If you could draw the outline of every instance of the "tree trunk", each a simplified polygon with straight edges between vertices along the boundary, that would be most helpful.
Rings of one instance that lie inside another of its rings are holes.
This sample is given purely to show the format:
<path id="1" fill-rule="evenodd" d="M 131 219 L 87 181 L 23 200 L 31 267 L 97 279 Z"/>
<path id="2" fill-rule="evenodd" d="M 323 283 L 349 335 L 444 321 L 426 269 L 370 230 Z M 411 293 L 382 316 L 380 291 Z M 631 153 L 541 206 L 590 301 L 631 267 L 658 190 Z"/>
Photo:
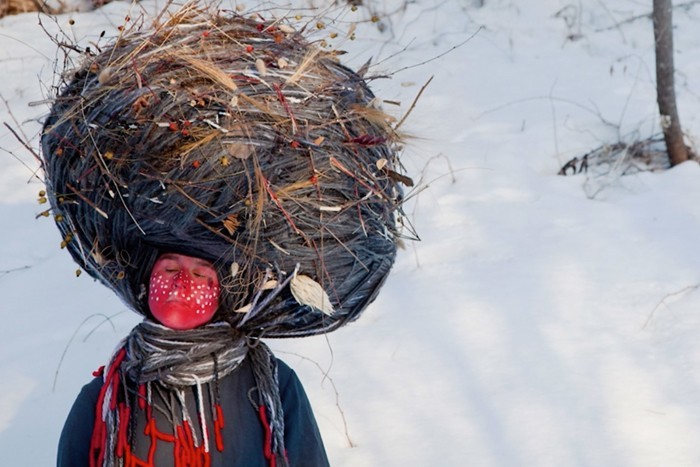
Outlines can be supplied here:
<path id="1" fill-rule="evenodd" d="M 688 160 L 688 150 L 684 143 L 676 102 L 674 82 L 673 41 L 672 18 L 672 0 L 653 0 L 653 21 L 655 41 L 657 92 L 657 98 L 664 137 L 672 166 Z"/>

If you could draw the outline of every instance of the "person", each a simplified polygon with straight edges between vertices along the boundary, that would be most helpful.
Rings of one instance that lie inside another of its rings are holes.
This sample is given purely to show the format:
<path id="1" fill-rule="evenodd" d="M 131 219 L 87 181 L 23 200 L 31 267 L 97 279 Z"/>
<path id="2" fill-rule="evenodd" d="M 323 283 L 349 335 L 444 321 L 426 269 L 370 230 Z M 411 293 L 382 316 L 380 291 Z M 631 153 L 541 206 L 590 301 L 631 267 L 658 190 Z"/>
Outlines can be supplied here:
<path id="1" fill-rule="evenodd" d="M 255 403 L 256 381 L 249 357 L 243 352 L 219 352 L 220 362 L 203 353 L 198 360 L 179 364 L 185 367 L 169 372 L 173 357 L 154 364 L 164 353 L 176 354 L 177 340 L 183 341 L 180 350 L 186 354 L 190 349 L 185 348 L 194 335 L 210 328 L 230 334 L 231 328 L 224 323 L 212 323 L 218 307 L 220 287 L 215 267 L 208 260 L 175 253 L 165 253 L 158 257 L 150 274 L 148 300 L 151 316 L 138 326 L 119 348 L 109 368 L 83 387 L 70 412 L 61 433 L 58 450 L 58 467 L 75 467 L 102 464 L 106 455 L 105 446 L 112 447 L 124 466 L 275 466 L 277 461 L 272 454 L 270 430 L 264 407 Z M 311 407 L 300 382 L 293 370 L 275 358 L 284 428 L 285 463 L 291 466 L 329 466 L 321 437 Z M 188 365 L 196 382 L 188 385 L 174 385 L 158 380 L 143 384 L 145 374 L 154 372 L 167 381 L 167 373 L 186 372 Z M 103 408 L 112 404 L 120 415 L 114 441 L 107 441 L 109 429 L 102 419 Z M 147 351 L 134 343 L 143 335 L 157 335 L 168 340 L 165 348 Z M 117 385 L 124 390 L 120 395 L 106 393 Z M 124 373 L 122 382 L 114 378 L 118 372 Z M 131 374 L 127 368 L 141 368 Z M 157 370 L 145 368 L 156 364 Z"/>
<path id="2" fill-rule="evenodd" d="M 403 185 L 411 185 L 398 158 L 403 143 L 396 119 L 384 113 L 364 76 L 339 62 L 336 52 L 306 38 L 306 27 L 297 30 L 289 18 L 269 18 L 268 13 L 244 15 L 188 2 L 176 11 L 165 9 L 152 21 L 131 21 L 111 43 L 85 49 L 80 66 L 61 74 L 41 136 L 41 153 L 48 201 L 64 247 L 84 273 L 111 289 L 128 308 L 146 318 L 122 341 L 99 377 L 84 388 L 72 408 L 59 443 L 59 466 L 158 466 L 213 465 L 321 466 L 329 464 L 309 403 L 294 372 L 274 356 L 262 339 L 304 337 L 332 332 L 358 319 L 378 294 L 390 272 L 404 236 Z"/>

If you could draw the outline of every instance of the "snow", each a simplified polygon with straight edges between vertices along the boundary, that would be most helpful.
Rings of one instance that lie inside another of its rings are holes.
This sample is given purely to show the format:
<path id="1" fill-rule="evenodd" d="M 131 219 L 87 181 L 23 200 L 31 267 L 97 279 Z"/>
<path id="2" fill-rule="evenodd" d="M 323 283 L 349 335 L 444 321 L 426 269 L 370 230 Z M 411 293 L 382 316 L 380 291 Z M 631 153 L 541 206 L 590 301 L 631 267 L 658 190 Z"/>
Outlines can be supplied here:
<path id="1" fill-rule="evenodd" d="M 339 43 L 349 64 L 358 68 L 371 56 L 377 75 L 403 70 L 372 85 L 383 98 L 402 102 L 386 107 L 400 118 L 430 76 L 434 76 L 402 128 L 409 136 L 403 162 L 422 188 L 410 193 L 406 211 L 422 240 L 407 243 L 379 297 L 358 321 L 328 336 L 269 342 L 273 349 L 299 373 L 313 406 L 333 466 L 700 466 L 700 314 L 700 202 L 700 167 L 692 161 L 665 172 L 596 179 L 582 174 L 565 178 L 555 174 L 565 162 L 605 144 L 648 137 L 659 132 L 654 90 L 652 21 L 645 17 L 615 25 L 651 11 L 651 3 L 626 0 L 598 2 L 486 0 L 482 8 L 477 1 L 416 0 L 403 7 L 403 1 L 368 2 L 383 19 L 384 33 L 368 20 L 358 24 L 356 40 Z M 138 320 L 113 294 L 84 274 L 78 278 L 51 219 L 35 216 L 47 207 L 36 203 L 42 184 L 34 175 L 39 165 L 4 125 L 0 130 L 0 317 L 0 465 L 51 465 L 63 421 L 79 389 Z M 53 78 L 56 49 L 33 13 L 0 19 L 0 61 L 2 68 L 0 118 L 29 137 L 33 146 L 46 105 L 27 105 L 44 99 Z M 677 85 L 682 122 L 689 136 L 700 135 L 700 40 L 696 26 L 700 8 L 693 5 L 675 8 Z M 139 7 L 116 1 L 98 10 L 41 19 L 45 27 L 83 41 L 96 41 L 103 28 L 112 36 L 126 14 L 138 13 Z M 345 33 L 354 18 L 369 19 L 366 8 L 340 14 L 329 27 Z M 148 0 L 141 5 L 153 9 L 164 3 Z"/>

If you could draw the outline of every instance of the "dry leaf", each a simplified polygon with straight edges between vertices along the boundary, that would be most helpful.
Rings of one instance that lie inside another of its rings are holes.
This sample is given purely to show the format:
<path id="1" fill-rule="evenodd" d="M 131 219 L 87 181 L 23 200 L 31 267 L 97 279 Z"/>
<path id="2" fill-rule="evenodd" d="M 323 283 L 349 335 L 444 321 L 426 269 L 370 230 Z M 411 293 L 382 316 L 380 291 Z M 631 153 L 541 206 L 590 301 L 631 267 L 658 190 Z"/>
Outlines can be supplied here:
<path id="1" fill-rule="evenodd" d="M 240 267 L 240 265 L 236 262 L 232 262 L 230 269 L 230 272 L 231 278 L 236 278 L 234 277 L 238 274 Z"/>
<path id="2" fill-rule="evenodd" d="M 269 290 L 273 289 L 278 286 L 278 281 L 276 280 L 269 280 L 265 282 L 262 287 L 262 290 Z"/>
<path id="3" fill-rule="evenodd" d="M 232 141 L 222 141 L 222 143 L 226 145 L 226 149 L 229 155 L 237 159 L 243 160 L 247 159 L 251 156 L 252 152 L 251 146 L 240 141 L 234 140 Z"/>
<path id="4" fill-rule="evenodd" d="M 229 234 L 229 235 L 233 235 L 240 225 L 240 223 L 235 214 L 231 214 L 226 218 L 222 221 L 225 227 Z"/>
<path id="5" fill-rule="evenodd" d="M 288 65 L 288 61 L 285 59 L 281 57 L 277 60 L 278 66 L 281 70 L 282 69 L 286 68 Z"/>
<path id="6" fill-rule="evenodd" d="M 305 275 L 297 274 L 291 279 L 290 286 L 291 293 L 297 302 L 302 305 L 307 305 L 330 316 L 334 312 L 333 307 L 327 294 L 319 283 L 315 281 L 310 277 Z"/>
<path id="7" fill-rule="evenodd" d="M 263 60 L 259 58 L 255 61 L 255 65 L 260 76 L 263 77 L 267 75 L 267 69 L 265 64 Z"/>
<path id="8" fill-rule="evenodd" d="M 386 158 L 380 158 L 376 163 L 377 169 L 381 170 L 385 167 L 388 162 Z"/>
<path id="9" fill-rule="evenodd" d="M 236 313 L 246 313 L 250 311 L 252 307 L 252 304 L 248 304 L 233 311 Z"/>
<path id="10" fill-rule="evenodd" d="M 281 31 L 285 33 L 294 33 L 295 31 L 296 30 L 292 27 L 288 25 L 284 24 L 281 24 L 278 26 Z"/>
<path id="11" fill-rule="evenodd" d="M 324 136 L 320 136 L 313 141 L 314 145 L 319 146 L 322 144 L 325 139 Z"/>
<path id="12" fill-rule="evenodd" d="M 106 84 L 110 79 L 112 75 L 112 71 L 113 71 L 111 67 L 107 67 L 103 69 L 99 72 L 98 78 L 98 82 L 101 86 L 102 85 Z"/>
<path id="13" fill-rule="evenodd" d="M 387 176 L 393 180 L 403 184 L 408 187 L 413 187 L 414 183 L 411 178 L 398 173 L 392 170 L 386 169 Z"/>

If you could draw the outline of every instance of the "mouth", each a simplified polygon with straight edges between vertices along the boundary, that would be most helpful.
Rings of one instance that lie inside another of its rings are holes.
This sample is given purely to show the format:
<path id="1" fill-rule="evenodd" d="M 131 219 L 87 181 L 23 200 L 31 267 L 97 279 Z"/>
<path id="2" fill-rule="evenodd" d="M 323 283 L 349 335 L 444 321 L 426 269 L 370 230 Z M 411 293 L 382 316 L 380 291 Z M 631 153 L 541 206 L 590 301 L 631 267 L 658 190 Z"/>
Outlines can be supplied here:
<path id="1" fill-rule="evenodd" d="M 166 299 L 166 303 L 169 302 L 187 302 L 186 298 L 182 296 L 180 296 L 176 294 L 172 294 Z"/>

